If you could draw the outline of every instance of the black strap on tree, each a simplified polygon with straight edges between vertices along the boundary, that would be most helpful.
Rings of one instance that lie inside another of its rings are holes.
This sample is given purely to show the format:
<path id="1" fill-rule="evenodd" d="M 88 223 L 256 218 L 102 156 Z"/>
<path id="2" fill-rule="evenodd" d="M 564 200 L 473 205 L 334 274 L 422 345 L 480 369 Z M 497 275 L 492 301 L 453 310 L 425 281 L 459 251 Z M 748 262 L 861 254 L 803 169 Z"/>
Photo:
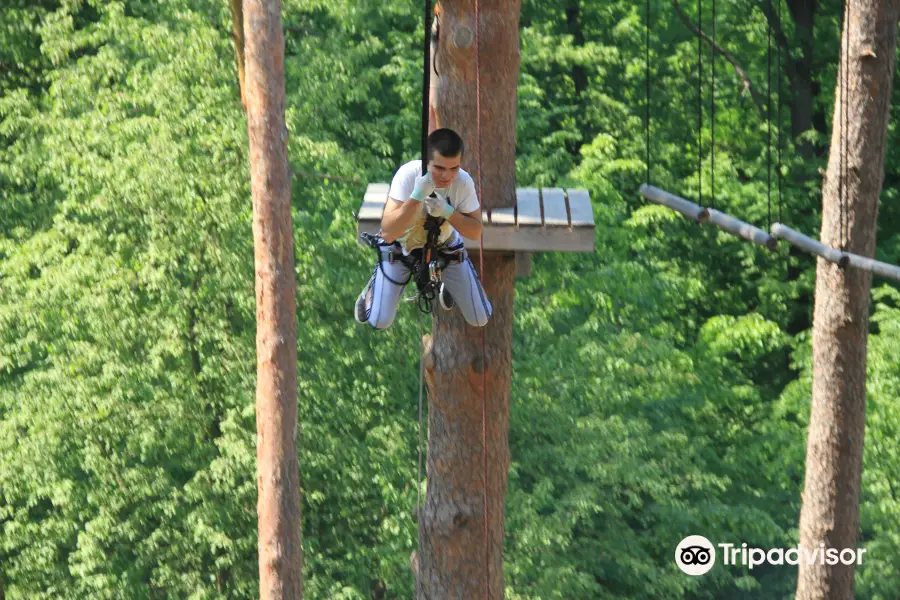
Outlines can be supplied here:
<path id="1" fill-rule="evenodd" d="M 423 63 L 424 67 L 424 73 L 422 93 L 422 126 L 421 143 L 422 175 L 427 174 L 428 154 L 427 142 L 429 121 L 429 99 L 431 72 L 430 66 L 431 52 L 432 5 L 431 0 L 425 0 L 425 12 L 424 59 Z"/>
<path id="2" fill-rule="evenodd" d="M 712 86 L 711 97 L 711 190 L 710 195 L 711 199 L 710 204 L 712 208 L 715 208 L 716 193 L 715 192 L 715 161 L 716 139 L 715 127 L 716 119 L 716 104 L 715 100 L 716 94 L 716 54 L 714 45 L 716 40 L 716 0 L 712 0 L 712 19 L 711 32 L 713 43 L 711 50 L 711 63 L 712 75 L 711 82 Z"/>
<path id="3" fill-rule="evenodd" d="M 698 152 L 698 204 L 703 206 L 702 195 L 702 129 L 703 125 L 702 106 L 702 36 L 700 32 L 702 32 L 702 0 L 697 0 L 698 13 L 697 18 L 698 40 L 698 77 L 697 81 L 698 97 L 698 130 L 697 134 Z"/>
<path id="4" fill-rule="evenodd" d="M 650 136 L 651 102 L 650 50 L 651 10 L 651 5 L 650 0 L 646 0 L 646 19 L 645 42 L 645 67 L 646 107 L 645 132 L 646 152 L 646 181 L 647 185 L 651 185 L 651 159 Z"/>
<path id="5" fill-rule="evenodd" d="M 767 218 L 768 228 L 771 228 L 771 216 L 772 210 L 771 193 L 772 189 L 771 174 L 771 147 L 772 143 L 771 128 L 772 119 L 771 118 L 771 94 L 772 32 L 772 26 L 767 26 L 767 83 L 766 106 L 767 134 Z M 771 2 L 769 2 L 769 9 L 768 13 L 771 14 Z"/>
<path id="6" fill-rule="evenodd" d="M 431 46 L 432 18 L 433 12 L 431 0 L 425 0 L 425 25 L 424 48 L 424 71 L 422 95 L 422 126 L 421 146 L 422 176 L 428 172 L 429 153 L 428 145 L 429 113 L 430 105 L 429 101 L 431 81 Z M 436 247 L 443 219 L 439 219 L 428 214 L 426 218 L 425 228 L 428 234 L 424 258 L 426 262 L 430 259 L 431 251 Z"/>
<path id="7" fill-rule="evenodd" d="M 782 65 L 781 44 L 777 44 L 777 61 L 778 65 L 777 78 L 777 117 L 778 121 L 777 134 L 777 146 L 778 144 L 777 157 L 778 191 L 778 202 L 779 222 L 784 223 L 783 208 L 783 184 L 782 161 L 782 130 L 783 126 L 782 117 L 782 105 L 781 101 L 782 91 Z M 777 13 L 779 22 L 781 22 L 782 12 L 782 0 L 778 0 L 778 6 Z"/>
<path id="8" fill-rule="evenodd" d="M 840 21 L 842 42 L 839 46 L 839 82 L 840 112 L 835 116 L 838 120 L 836 126 L 839 132 L 839 168 L 838 179 L 839 211 L 839 245 L 841 252 L 845 251 L 849 235 L 849 210 L 847 198 L 849 194 L 849 181 L 845 181 L 847 177 L 847 146 L 848 124 L 847 116 L 848 98 L 849 23 L 850 11 L 850 0 L 845 0 L 842 4 L 842 17 Z"/>

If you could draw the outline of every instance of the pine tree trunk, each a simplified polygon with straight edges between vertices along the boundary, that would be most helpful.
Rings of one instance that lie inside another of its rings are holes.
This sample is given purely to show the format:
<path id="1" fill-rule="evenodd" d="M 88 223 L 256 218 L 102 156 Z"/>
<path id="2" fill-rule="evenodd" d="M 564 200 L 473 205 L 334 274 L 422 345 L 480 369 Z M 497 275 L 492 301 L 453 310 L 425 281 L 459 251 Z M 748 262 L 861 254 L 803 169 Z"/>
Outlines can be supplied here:
<path id="1" fill-rule="evenodd" d="M 291 207 L 291 181 L 288 161 L 285 119 L 284 44 L 280 0 L 244 0 L 244 25 L 246 65 L 246 89 L 255 254 L 257 312 L 257 377 L 258 543 L 261 600 L 298 600 L 302 598 L 301 512 L 297 442 L 298 429 L 297 334 L 295 315 L 295 281 Z"/>
<path id="2" fill-rule="evenodd" d="M 813 551 L 823 542 L 826 548 L 856 548 L 859 525 L 859 506 L 866 409 L 866 361 L 871 274 L 851 268 L 842 270 L 834 264 L 818 259 L 813 332 L 813 384 L 804 491 L 800 522 L 800 545 Z M 845 169 L 850 176 L 841 177 L 841 137 L 842 109 L 845 99 L 838 80 L 830 156 L 824 188 L 821 242 L 838 248 L 844 240 L 845 250 L 871 258 L 875 250 L 878 201 L 883 181 L 885 145 L 895 61 L 900 0 L 850 0 L 848 25 L 850 37 L 846 109 Z M 807 565 L 801 559 L 796 597 L 801 600 L 853 598 L 854 565 Z M 841 187 L 847 203 L 840 200 Z M 842 64 L 847 64 L 844 52 L 842 48 Z"/>
<path id="3" fill-rule="evenodd" d="M 494 312 L 485 330 L 470 327 L 458 312 L 435 311 L 431 360 L 425 363 L 429 396 L 427 491 L 420 523 L 421 554 L 418 569 L 422 599 L 467 600 L 504 597 L 503 552 L 506 492 L 509 462 L 508 433 L 511 374 L 511 354 L 515 261 L 513 256 L 486 256 L 481 277 Z M 481 133 L 484 171 L 479 196 L 484 208 L 512 207 L 515 203 L 515 123 L 517 82 L 519 63 L 519 1 L 480 0 Z M 442 0 L 442 24 L 438 55 L 437 117 L 442 126 L 457 130 L 467 145 L 462 165 L 478 183 L 474 15 L 474 0 Z M 488 522 L 485 532 L 482 447 L 482 370 L 486 370 L 486 405 Z M 485 362 L 482 358 L 482 330 L 485 334 Z M 477 268 L 479 260 L 477 251 L 471 257 Z"/>

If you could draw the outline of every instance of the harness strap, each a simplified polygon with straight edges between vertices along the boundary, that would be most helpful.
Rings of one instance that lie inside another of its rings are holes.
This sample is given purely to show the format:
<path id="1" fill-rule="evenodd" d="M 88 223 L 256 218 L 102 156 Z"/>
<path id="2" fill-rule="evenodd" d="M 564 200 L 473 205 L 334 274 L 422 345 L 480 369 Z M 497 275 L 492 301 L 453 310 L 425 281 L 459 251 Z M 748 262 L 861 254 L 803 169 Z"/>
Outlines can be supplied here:
<path id="1" fill-rule="evenodd" d="M 450 264 L 454 263 L 463 264 L 469 256 L 462 242 L 447 248 L 436 248 L 436 241 L 440 233 L 440 220 L 429 216 L 432 220 L 430 224 L 426 221 L 428 232 L 428 240 L 424 247 L 412 250 L 409 255 L 404 255 L 398 241 L 386 242 L 379 234 L 361 233 L 360 238 L 378 253 L 378 262 L 376 269 L 380 268 L 384 277 L 394 285 L 405 286 L 412 280 L 416 283 L 418 294 L 415 300 L 421 312 L 430 313 L 432 303 L 436 296 L 440 272 Z M 382 253 L 385 249 L 390 264 L 399 259 L 407 268 L 409 275 L 405 281 L 396 281 L 388 275 L 383 266 L 384 259 Z"/>

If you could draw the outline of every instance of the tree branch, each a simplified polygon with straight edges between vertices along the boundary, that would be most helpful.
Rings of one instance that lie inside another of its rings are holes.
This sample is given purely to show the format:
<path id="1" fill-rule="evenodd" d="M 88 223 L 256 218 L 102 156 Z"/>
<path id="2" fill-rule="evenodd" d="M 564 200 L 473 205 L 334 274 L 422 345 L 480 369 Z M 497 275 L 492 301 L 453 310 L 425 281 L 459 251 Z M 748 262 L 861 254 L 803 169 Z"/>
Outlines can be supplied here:
<path id="1" fill-rule="evenodd" d="M 340 176 L 336 176 L 328 174 L 316 173 L 305 171 L 292 169 L 293 174 L 302 177 L 334 180 L 342 183 L 361 184 L 361 180 L 358 178 L 349 178 Z"/>
<path id="2" fill-rule="evenodd" d="M 757 108 L 761 115 L 765 115 L 765 104 L 763 99 L 759 94 L 745 70 L 737 63 L 736 59 L 723 48 L 717 44 L 704 32 L 696 27 L 690 20 L 681 7 L 678 0 L 673 0 L 673 5 L 682 22 L 694 35 L 702 38 L 716 52 L 722 55 L 733 67 L 744 83 L 743 88 L 745 92 L 749 92 Z"/>

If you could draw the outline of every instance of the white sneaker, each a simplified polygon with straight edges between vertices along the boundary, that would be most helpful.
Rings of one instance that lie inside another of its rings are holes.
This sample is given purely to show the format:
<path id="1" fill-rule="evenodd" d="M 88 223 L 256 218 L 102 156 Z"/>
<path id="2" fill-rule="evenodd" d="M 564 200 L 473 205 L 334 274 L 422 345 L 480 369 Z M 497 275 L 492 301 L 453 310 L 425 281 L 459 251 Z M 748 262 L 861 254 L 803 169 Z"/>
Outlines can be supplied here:
<path id="1" fill-rule="evenodd" d="M 367 305 L 367 297 L 371 288 L 371 279 L 365 287 L 355 302 L 354 317 L 357 322 L 363 324 L 368 322 L 369 308 Z"/>

